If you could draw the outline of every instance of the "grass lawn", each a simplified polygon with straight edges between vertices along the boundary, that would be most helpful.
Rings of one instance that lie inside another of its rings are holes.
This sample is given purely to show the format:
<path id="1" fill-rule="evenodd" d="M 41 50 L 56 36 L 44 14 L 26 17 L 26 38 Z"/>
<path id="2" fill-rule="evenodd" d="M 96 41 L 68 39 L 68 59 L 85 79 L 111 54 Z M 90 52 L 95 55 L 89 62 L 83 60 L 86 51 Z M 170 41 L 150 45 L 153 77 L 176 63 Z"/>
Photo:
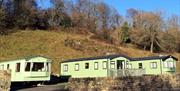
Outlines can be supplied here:
<path id="1" fill-rule="evenodd" d="M 43 31 L 37 30 L 35 31 L 19 31 L 15 33 L 9 34 L 11 35 L 0 36 L 0 59 L 1 61 L 6 60 L 10 60 L 24 57 L 34 55 L 41 55 L 46 56 L 52 59 L 53 60 L 52 67 L 52 71 L 57 74 L 59 73 L 59 62 L 63 61 L 64 60 L 74 58 L 87 57 L 101 55 L 105 55 L 105 53 L 121 53 L 126 54 L 131 57 L 141 57 L 145 56 L 154 55 L 147 51 L 140 50 L 136 48 L 130 46 L 130 45 L 126 47 L 113 45 L 101 43 L 103 41 L 93 41 L 93 39 L 90 39 L 85 35 L 76 34 L 72 33 L 61 32 Z M 72 48 L 68 46 L 65 46 L 65 40 L 68 38 L 75 40 L 79 42 L 81 46 L 79 50 Z M 180 71 L 180 62 L 177 62 L 177 69 L 179 73 Z M 176 53 L 171 54 L 175 56 L 179 59 L 180 59 L 180 54 Z"/>

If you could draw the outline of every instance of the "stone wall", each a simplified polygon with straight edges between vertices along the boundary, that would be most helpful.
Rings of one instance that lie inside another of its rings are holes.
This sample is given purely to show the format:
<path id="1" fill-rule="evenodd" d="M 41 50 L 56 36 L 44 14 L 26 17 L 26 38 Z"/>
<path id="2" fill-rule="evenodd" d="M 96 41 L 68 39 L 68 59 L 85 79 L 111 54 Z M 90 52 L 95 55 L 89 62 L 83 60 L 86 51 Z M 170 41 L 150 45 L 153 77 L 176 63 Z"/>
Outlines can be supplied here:
<path id="1" fill-rule="evenodd" d="M 166 90 L 167 91 L 171 90 L 175 88 L 178 88 L 180 84 L 176 78 L 173 78 L 176 76 L 165 75 L 161 75 L 163 76 L 148 76 L 134 77 L 130 77 L 112 78 L 86 78 L 82 79 L 74 78 L 70 78 L 68 83 L 67 88 L 72 91 L 162 91 Z"/>
<path id="2" fill-rule="evenodd" d="M 11 76 L 10 71 L 4 71 L 0 70 L 0 91 L 9 91 L 10 90 L 11 80 Z"/>

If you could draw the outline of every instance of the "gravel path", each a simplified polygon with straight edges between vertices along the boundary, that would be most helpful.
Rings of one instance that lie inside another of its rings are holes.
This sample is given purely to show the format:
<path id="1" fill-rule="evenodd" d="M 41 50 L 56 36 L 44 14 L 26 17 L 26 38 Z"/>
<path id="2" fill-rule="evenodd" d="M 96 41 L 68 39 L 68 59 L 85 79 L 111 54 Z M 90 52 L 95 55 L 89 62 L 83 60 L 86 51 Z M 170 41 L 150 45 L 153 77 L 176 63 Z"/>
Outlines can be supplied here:
<path id="1" fill-rule="evenodd" d="M 17 90 L 10 90 L 13 91 L 67 91 L 69 90 L 65 90 L 65 85 L 66 87 L 67 83 L 58 83 L 60 84 L 52 85 L 47 85 L 35 87 L 29 88 L 25 88 Z M 180 88 L 175 88 L 177 89 L 171 90 L 172 91 L 180 91 Z M 163 90 L 166 91 L 170 91 L 168 90 Z"/>
<path id="2" fill-rule="evenodd" d="M 16 91 L 67 91 L 69 90 L 65 90 L 63 86 L 57 85 L 47 85 L 49 86 L 44 86 L 38 87 L 30 88 L 19 90 Z M 173 90 L 169 90 L 172 91 L 180 91 L 180 88 L 177 88 Z M 170 91 L 168 90 L 163 90 L 166 91 Z"/>
<path id="3" fill-rule="evenodd" d="M 47 85 L 35 87 L 29 88 L 25 88 L 18 90 L 11 90 L 14 91 L 67 91 L 69 90 L 65 90 L 65 87 L 66 83 L 60 83 L 62 84 L 51 85 Z"/>

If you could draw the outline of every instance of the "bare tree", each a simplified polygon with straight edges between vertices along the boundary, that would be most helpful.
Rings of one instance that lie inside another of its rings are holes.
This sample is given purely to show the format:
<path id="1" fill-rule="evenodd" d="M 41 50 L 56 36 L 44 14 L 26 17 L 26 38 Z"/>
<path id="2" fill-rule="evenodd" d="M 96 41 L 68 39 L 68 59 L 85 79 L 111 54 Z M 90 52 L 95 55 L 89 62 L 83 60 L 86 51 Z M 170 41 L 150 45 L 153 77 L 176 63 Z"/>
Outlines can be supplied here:
<path id="1" fill-rule="evenodd" d="M 162 24 L 163 22 L 161 17 L 161 13 L 157 12 L 159 13 L 149 12 L 140 12 L 134 16 L 133 23 L 133 30 L 138 31 L 136 30 L 142 31 L 140 32 L 145 32 L 144 35 L 146 35 L 146 38 L 144 38 L 150 40 L 148 41 L 150 42 L 145 44 L 150 44 L 150 47 L 149 45 L 151 53 L 153 53 L 154 49 L 158 47 L 161 47 L 161 46 L 158 39 L 158 34 L 161 30 L 162 28 Z M 142 36 L 139 36 L 139 38 L 142 38 Z M 135 42 L 137 41 L 135 40 L 133 41 Z M 153 47 L 156 45 L 157 47 Z M 146 42 L 146 41 L 147 40 L 143 41 Z M 135 32 L 137 33 L 139 32 Z M 131 39 L 133 40 L 133 38 Z"/>
<path id="2" fill-rule="evenodd" d="M 180 51 L 180 46 L 179 48 L 180 44 L 180 35 L 179 37 L 180 33 L 180 21 L 179 23 L 180 19 L 178 16 L 174 15 L 172 16 L 168 19 L 168 20 L 166 24 L 167 24 L 167 33 L 173 36 L 174 38 L 175 39 L 170 41 L 175 41 L 173 42 L 175 43 L 171 45 L 173 46 L 173 45 L 175 46 L 175 50 Z"/>
<path id="3" fill-rule="evenodd" d="M 104 3 L 99 3 L 97 7 L 99 16 L 99 21 L 101 25 L 101 29 L 104 30 L 108 29 L 107 25 L 108 27 L 108 17 L 109 19 L 110 8 Z"/>
<path id="4" fill-rule="evenodd" d="M 117 30 L 115 29 L 121 26 L 123 22 L 123 20 L 122 15 L 121 17 L 119 13 L 118 13 L 116 9 L 112 8 L 111 7 L 111 11 L 109 17 L 109 22 L 108 22 L 111 30 Z"/>

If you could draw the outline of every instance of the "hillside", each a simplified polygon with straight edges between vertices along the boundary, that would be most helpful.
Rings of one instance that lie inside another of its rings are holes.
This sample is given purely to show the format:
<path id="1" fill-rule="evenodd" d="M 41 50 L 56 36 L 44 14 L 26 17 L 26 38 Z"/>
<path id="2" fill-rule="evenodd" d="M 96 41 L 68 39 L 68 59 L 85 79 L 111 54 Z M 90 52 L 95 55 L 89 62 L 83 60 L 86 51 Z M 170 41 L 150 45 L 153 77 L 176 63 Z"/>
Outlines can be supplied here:
<path id="1" fill-rule="evenodd" d="M 37 31 L 18 31 L 18 32 L 3 36 L 0 36 L 0 60 L 8 60 L 20 58 L 27 56 L 34 55 L 41 55 L 46 56 L 52 59 L 53 60 L 53 64 L 52 68 L 53 72 L 58 73 L 59 69 L 58 68 L 59 61 L 60 62 L 67 59 L 85 57 L 95 56 L 100 55 L 104 55 L 114 53 L 120 53 L 125 54 L 131 57 L 140 57 L 154 55 L 165 54 L 163 53 L 155 54 L 151 54 L 150 52 L 137 49 L 131 45 L 127 45 L 121 46 L 113 45 L 97 40 L 91 39 L 92 36 L 88 35 L 83 35 L 71 33 L 61 32 L 57 32 L 41 31 L 35 30 Z M 180 54 L 176 53 L 175 53 L 171 55 L 177 56 L 179 60 L 180 58 Z M 178 65 L 180 62 L 178 62 L 177 67 L 178 67 L 178 71 L 180 71 L 180 66 Z"/>

